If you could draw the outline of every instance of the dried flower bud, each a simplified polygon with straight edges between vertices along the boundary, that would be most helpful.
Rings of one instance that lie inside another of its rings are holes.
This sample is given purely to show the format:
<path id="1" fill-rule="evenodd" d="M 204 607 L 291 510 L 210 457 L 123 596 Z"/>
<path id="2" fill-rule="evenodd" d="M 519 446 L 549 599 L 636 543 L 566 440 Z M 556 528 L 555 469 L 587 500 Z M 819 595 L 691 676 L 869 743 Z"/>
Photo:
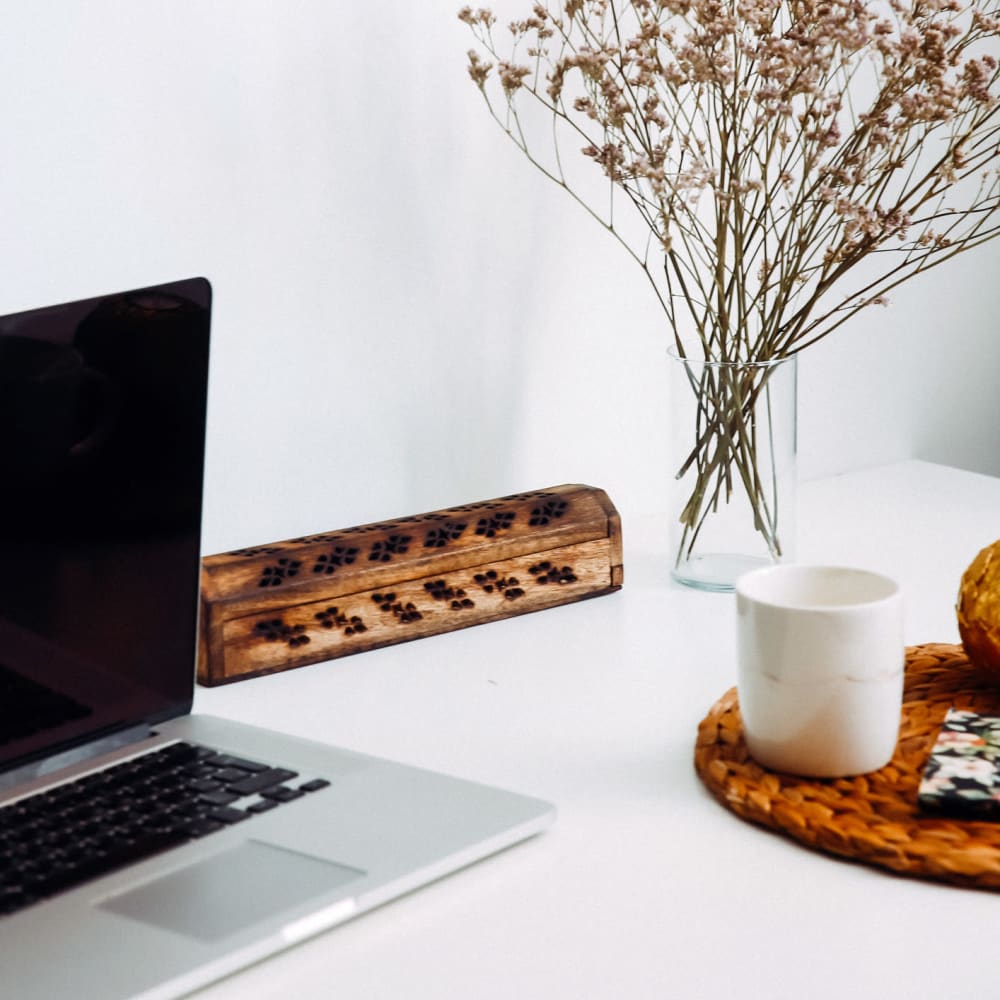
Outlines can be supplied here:
<path id="1" fill-rule="evenodd" d="M 819 338 L 859 308 L 885 303 L 880 291 L 1000 232 L 1000 154 L 995 109 L 1000 97 L 998 0 L 739 0 L 525 0 L 526 16 L 512 20 L 512 52 L 499 53 L 490 29 L 496 19 L 486 7 L 459 11 L 492 62 L 469 56 L 469 74 L 488 99 L 493 88 L 506 100 L 505 130 L 535 164 L 575 195 L 625 245 L 653 283 L 668 315 L 682 302 L 699 330 L 716 346 L 733 334 L 727 318 L 757 313 L 754 343 L 788 352 Z M 610 201 L 587 203 L 588 189 L 572 187 L 561 146 L 568 135 L 613 185 Z M 833 300 L 829 291 L 867 255 L 877 278 Z M 538 134 L 520 113 L 526 95 L 549 112 L 553 127 Z M 619 205 L 632 206 L 648 233 L 639 241 L 619 223 Z M 669 256 L 675 268 L 656 275 L 648 261 L 658 250 Z M 547 161 L 536 145 L 539 134 L 553 143 Z M 527 50 L 531 70 L 517 60 Z"/>
<path id="2" fill-rule="evenodd" d="M 479 25 L 488 28 L 495 23 L 496 18 L 492 11 L 486 8 L 481 8 L 474 12 L 470 6 L 463 6 L 458 13 L 458 18 L 469 25 L 473 26 Z"/>
<path id="3" fill-rule="evenodd" d="M 508 98 L 518 89 L 523 85 L 523 80 L 531 74 L 531 70 L 527 67 L 519 66 L 506 62 L 501 62 L 498 67 L 498 72 L 504 91 Z"/>
<path id="4" fill-rule="evenodd" d="M 468 71 L 470 76 L 481 89 L 486 81 L 492 68 L 492 63 L 483 63 L 475 50 L 469 50 L 468 54 L 469 62 Z"/>

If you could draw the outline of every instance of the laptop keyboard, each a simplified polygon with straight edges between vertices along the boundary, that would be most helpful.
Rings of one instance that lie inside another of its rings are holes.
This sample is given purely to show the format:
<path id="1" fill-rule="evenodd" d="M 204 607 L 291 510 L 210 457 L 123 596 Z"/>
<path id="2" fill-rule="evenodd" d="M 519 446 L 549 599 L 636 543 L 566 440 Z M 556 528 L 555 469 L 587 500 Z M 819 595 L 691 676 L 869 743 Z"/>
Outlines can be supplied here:
<path id="1" fill-rule="evenodd" d="M 182 741 L 0 807 L 0 914 L 12 913 L 39 900 L 162 851 L 221 830 L 329 786 L 325 779 L 300 780 L 298 773 Z"/>

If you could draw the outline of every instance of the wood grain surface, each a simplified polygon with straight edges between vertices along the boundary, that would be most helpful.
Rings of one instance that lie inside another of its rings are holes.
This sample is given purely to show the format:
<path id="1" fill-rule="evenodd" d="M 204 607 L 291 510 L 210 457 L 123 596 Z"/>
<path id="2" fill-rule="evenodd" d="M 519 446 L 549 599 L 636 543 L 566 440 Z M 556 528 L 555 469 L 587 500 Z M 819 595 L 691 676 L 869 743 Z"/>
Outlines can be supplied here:
<path id="1" fill-rule="evenodd" d="M 565 485 L 383 522 L 260 545 L 204 558 L 202 576 L 202 620 L 198 667 L 199 682 L 211 685 L 282 670 L 576 601 L 620 589 L 623 574 L 620 517 L 606 494 L 597 488 Z"/>

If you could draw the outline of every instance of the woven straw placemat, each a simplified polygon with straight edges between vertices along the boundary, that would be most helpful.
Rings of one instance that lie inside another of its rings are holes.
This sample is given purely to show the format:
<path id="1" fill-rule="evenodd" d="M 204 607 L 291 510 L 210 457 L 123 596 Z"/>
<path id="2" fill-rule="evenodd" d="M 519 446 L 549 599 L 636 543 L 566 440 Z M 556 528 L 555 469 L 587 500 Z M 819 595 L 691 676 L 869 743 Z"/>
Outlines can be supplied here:
<path id="1" fill-rule="evenodd" d="M 894 757 L 886 767 L 867 775 L 840 779 L 808 779 L 765 770 L 750 757 L 745 744 L 735 687 L 723 696 L 700 724 L 695 752 L 695 767 L 704 784 L 721 803 L 744 819 L 772 829 L 816 850 L 916 877 L 945 881 L 967 887 L 1000 890 L 1000 822 L 974 821 L 930 816 L 917 809 L 917 792 L 922 772 L 949 706 L 1000 716 L 1000 683 L 973 670 L 960 645 L 930 644 L 908 648 L 900 738 Z"/>

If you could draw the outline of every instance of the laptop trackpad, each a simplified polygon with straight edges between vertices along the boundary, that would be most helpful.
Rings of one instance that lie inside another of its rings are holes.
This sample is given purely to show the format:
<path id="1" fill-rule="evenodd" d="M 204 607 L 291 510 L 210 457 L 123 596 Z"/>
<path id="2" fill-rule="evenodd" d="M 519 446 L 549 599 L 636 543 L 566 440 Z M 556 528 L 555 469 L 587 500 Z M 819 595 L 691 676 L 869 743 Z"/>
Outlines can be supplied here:
<path id="1" fill-rule="evenodd" d="M 258 841 L 249 841 L 172 873 L 103 900 L 100 908 L 200 940 L 214 941 L 228 936 L 338 888 L 364 875 L 362 871 Z"/>

